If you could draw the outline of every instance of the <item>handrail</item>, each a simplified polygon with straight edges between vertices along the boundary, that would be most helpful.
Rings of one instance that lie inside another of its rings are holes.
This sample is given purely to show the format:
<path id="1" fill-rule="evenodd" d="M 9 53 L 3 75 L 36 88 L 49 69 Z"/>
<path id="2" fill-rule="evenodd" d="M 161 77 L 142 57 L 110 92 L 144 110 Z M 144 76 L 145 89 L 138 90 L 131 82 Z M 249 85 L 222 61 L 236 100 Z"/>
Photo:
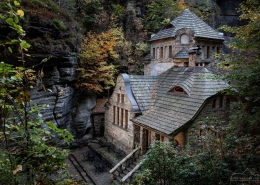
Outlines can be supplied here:
<path id="1" fill-rule="evenodd" d="M 136 165 L 135 168 L 134 168 L 126 175 L 122 178 L 121 182 L 125 182 L 125 180 L 129 178 L 131 175 L 132 177 L 132 174 L 140 168 L 142 163 L 144 162 L 142 161 Z"/>
<path id="2" fill-rule="evenodd" d="M 117 168 L 121 165 L 128 159 L 137 151 L 142 148 L 140 146 L 134 150 L 123 159 L 115 166 L 108 172 L 112 174 L 114 171 L 116 171 Z"/>

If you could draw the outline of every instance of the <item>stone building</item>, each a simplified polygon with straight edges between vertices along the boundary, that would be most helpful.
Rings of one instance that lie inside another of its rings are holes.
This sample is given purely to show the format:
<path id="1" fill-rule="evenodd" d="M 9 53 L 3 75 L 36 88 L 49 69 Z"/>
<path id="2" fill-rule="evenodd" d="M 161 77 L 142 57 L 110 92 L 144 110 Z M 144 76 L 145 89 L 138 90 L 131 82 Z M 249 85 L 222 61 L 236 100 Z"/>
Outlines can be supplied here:
<path id="1" fill-rule="evenodd" d="M 106 98 L 98 98 L 96 101 L 96 105 L 92 112 L 91 117 L 92 126 L 93 132 L 93 136 L 103 136 L 104 134 L 104 120 L 105 108 L 104 110 L 105 105 L 108 101 L 108 99 Z"/>
<path id="2" fill-rule="evenodd" d="M 205 67 L 214 61 L 214 57 L 213 53 L 221 50 L 223 41 L 223 37 L 212 29 L 195 15 L 186 9 L 177 17 L 151 38 L 151 53 L 145 57 L 145 75 L 132 75 L 122 74 L 118 76 L 115 89 L 106 106 L 105 119 L 105 129 L 104 136 L 117 147 L 129 153 L 134 149 L 141 146 L 141 152 L 145 153 L 149 145 L 155 143 L 156 139 L 163 142 L 171 141 L 182 146 L 192 142 L 197 135 L 196 129 L 199 122 L 207 117 L 214 117 L 220 120 L 227 120 L 230 98 L 218 92 L 228 87 L 227 83 L 215 79 L 213 74 Z"/>
<path id="3" fill-rule="evenodd" d="M 160 75 L 156 76 L 147 76 L 122 74 L 118 76 L 115 89 L 107 105 L 107 109 L 105 113 L 105 137 L 117 147 L 128 153 L 140 145 L 143 153 L 147 150 L 148 146 L 158 140 L 163 142 L 172 141 L 182 146 L 186 144 L 191 143 L 195 133 L 194 130 L 198 126 L 198 122 L 204 118 L 213 116 L 220 120 L 227 120 L 230 98 L 218 93 L 221 90 L 225 89 L 227 85 L 225 82 L 214 79 L 212 73 L 204 67 L 192 66 L 194 67 L 173 67 Z"/>
<path id="4" fill-rule="evenodd" d="M 186 9 L 177 17 L 166 25 L 157 33 L 151 36 L 150 42 L 151 46 L 151 50 L 149 55 L 145 59 L 144 75 L 157 75 L 165 71 L 173 66 L 206 66 L 214 61 L 214 54 L 221 51 L 224 39 L 222 33 L 218 33 L 193 13 L 187 9 Z"/>

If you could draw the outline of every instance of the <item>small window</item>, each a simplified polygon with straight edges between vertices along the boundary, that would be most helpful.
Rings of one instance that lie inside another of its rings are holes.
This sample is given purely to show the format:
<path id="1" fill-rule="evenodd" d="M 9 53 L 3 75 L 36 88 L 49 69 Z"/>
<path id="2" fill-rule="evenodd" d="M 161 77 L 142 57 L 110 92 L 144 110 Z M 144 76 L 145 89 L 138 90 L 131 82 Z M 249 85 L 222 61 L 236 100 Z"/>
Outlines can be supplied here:
<path id="1" fill-rule="evenodd" d="M 124 103 L 124 94 L 121 94 L 121 103 Z"/>
<path id="2" fill-rule="evenodd" d="M 120 102 L 120 94 L 117 94 L 117 102 Z"/>
<path id="3" fill-rule="evenodd" d="M 210 58 L 210 46 L 207 46 L 207 58 Z"/>
<path id="4" fill-rule="evenodd" d="M 172 46 L 169 46 L 169 58 L 173 57 L 172 56 Z"/>
<path id="5" fill-rule="evenodd" d="M 113 123 L 115 123 L 116 119 L 116 108 L 117 107 L 113 106 Z"/>
<path id="6" fill-rule="evenodd" d="M 164 142 L 164 136 L 161 136 L 161 142 Z"/>
<path id="7" fill-rule="evenodd" d="M 123 127 L 123 123 L 124 117 L 123 112 L 124 114 L 124 109 L 121 109 L 121 116 L 120 120 L 121 118 L 120 122 L 120 126 Z"/>
<path id="8" fill-rule="evenodd" d="M 172 92 L 180 94 L 187 94 L 182 87 L 178 86 L 176 86 L 171 90 L 169 91 Z"/>
<path id="9" fill-rule="evenodd" d="M 128 129 L 128 110 L 125 110 L 125 129 Z"/>
<path id="10" fill-rule="evenodd" d="M 226 108 L 230 108 L 230 98 L 226 98 Z"/>
<path id="11" fill-rule="evenodd" d="M 155 56 L 155 48 L 153 48 L 153 52 L 152 57 L 154 60 Z"/>
<path id="12" fill-rule="evenodd" d="M 155 136 L 155 140 L 160 141 L 160 135 L 156 133 Z"/>
<path id="13" fill-rule="evenodd" d="M 161 47 L 160 52 L 160 58 L 163 58 L 163 47 Z"/>
<path id="14" fill-rule="evenodd" d="M 189 63 L 188 62 L 184 62 L 184 67 L 188 67 L 189 65 Z"/>
<path id="15" fill-rule="evenodd" d="M 212 103 L 212 108 L 216 108 L 216 99 L 214 99 Z"/>
<path id="16" fill-rule="evenodd" d="M 220 51 L 220 49 L 221 48 L 217 47 L 216 51 L 219 55 Z"/>
<path id="17" fill-rule="evenodd" d="M 117 119 L 116 124 L 120 125 L 119 124 L 119 112 L 120 108 L 118 106 L 117 108 Z"/>
<path id="18" fill-rule="evenodd" d="M 219 108 L 222 108 L 223 106 L 223 96 L 220 96 L 219 99 Z"/>
<path id="19" fill-rule="evenodd" d="M 189 36 L 187 34 L 183 34 L 182 36 L 181 34 L 181 44 L 189 44 Z"/>

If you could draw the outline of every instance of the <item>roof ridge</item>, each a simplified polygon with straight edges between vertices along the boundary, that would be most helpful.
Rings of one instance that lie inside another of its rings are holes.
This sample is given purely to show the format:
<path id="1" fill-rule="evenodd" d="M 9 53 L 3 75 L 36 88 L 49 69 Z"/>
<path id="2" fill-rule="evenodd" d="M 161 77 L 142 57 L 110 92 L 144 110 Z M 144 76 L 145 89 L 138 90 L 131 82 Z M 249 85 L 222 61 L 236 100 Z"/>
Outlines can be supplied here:
<path id="1" fill-rule="evenodd" d="M 171 37 L 175 37 L 178 30 L 183 28 L 187 28 L 192 30 L 193 31 L 195 36 L 205 38 L 209 38 L 213 39 L 224 40 L 223 36 L 219 35 L 217 31 L 216 31 L 204 21 L 200 18 L 194 13 L 188 9 L 185 9 L 175 18 L 168 23 L 172 25 L 174 27 L 170 28 L 163 28 L 153 36 L 150 40 L 150 41 L 162 39 Z"/>

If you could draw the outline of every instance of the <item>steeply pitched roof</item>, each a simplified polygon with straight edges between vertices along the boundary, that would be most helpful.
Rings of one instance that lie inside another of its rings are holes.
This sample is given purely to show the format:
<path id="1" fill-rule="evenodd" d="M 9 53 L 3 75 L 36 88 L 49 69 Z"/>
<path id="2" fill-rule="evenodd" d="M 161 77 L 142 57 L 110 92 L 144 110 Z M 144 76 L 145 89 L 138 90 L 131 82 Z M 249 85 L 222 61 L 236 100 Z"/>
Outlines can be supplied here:
<path id="1" fill-rule="evenodd" d="M 152 102 L 151 97 L 152 91 L 153 93 L 154 84 L 158 78 L 158 76 L 151 76 L 135 75 L 131 75 L 129 76 L 130 80 L 130 83 L 131 89 L 133 93 L 139 107 L 142 113 L 147 110 L 151 106 Z"/>
<path id="2" fill-rule="evenodd" d="M 169 24 L 171 24 L 173 27 L 166 29 L 162 29 L 149 40 L 152 41 L 171 37 L 175 37 L 176 32 L 180 29 L 184 28 L 188 28 L 192 30 L 194 32 L 194 36 L 197 37 L 208 38 L 213 39 L 224 40 L 223 36 L 219 35 L 219 33 L 214 30 L 207 24 L 188 9 L 185 9 L 179 16 L 172 20 Z"/>
<path id="3" fill-rule="evenodd" d="M 172 133 L 184 125 L 193 118 L 200 109 L 204 102 L 210 97 L 214 95 L 220 90 L 226 89 L 227 85 L 225 82 L 216 80 L 212 78 L 213 74 L 210 73 L 206 68 L 202 67 L 198 67 L 173 67 L 168 70 L 160 75 L 158 79 L 154 85 L 156 87 L 150 98 L 154 99 L 154 101 L 150 103 L 150 107 L 144 114 L 133 119 L 133 121 L 144 126 L 158 131 L 168 135 Z M 177 86 L 182 87 L 187 93 L 187 95 L 170 92 L 168 91 Z"/>
<path id="4" fill-rule="evenodd" d="M 185 49 L 183 49 L 176 54 L 173 58 L 189 58 L 189 51 L 188 50 L 184 48 Z"/>

